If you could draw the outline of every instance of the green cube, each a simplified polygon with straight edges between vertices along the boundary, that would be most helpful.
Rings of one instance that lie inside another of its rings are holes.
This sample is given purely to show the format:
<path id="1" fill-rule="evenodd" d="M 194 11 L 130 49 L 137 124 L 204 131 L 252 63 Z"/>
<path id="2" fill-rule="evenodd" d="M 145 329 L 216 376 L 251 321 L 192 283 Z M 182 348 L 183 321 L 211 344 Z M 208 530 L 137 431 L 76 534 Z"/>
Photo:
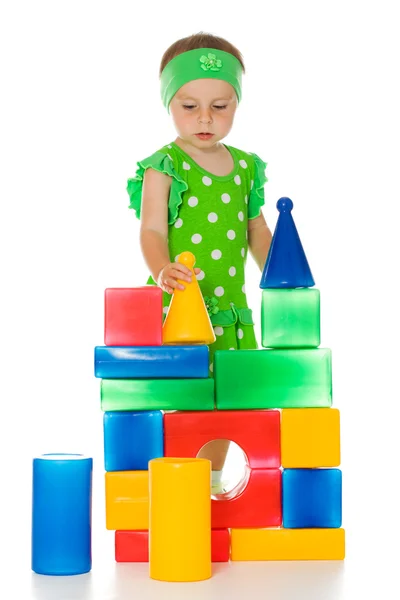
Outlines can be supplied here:
<path id="1" fill-rule="evenodd" d="M 192 410 L 201 411 L 214 409 L 214 379 L 210 378 L 204 379 L 101 379 L 101 410 L 106 411 L 112 411 L 169 410 Z"/>
<path id="2" fill-rule="evenodd" d="M 332 403 L 332 382 L 331 353 L 330 349 L 316 349 L 264 350 L 220 350 L 215 352 L 214 361 L 214 375 L 216 390 L 216 409 L 226 410 L 231 409 L 266 409 L 320 407 L 330 407 Z"/>
<path id="3" fill-rule="evenodd" d="M 302 288 L 304 289 L 264 289 L 262 293 L 261 325 L 262 335 L 262 346 L 266 348 L 317 348 L 320 343 L 320 293 L 318 289 Z"/>

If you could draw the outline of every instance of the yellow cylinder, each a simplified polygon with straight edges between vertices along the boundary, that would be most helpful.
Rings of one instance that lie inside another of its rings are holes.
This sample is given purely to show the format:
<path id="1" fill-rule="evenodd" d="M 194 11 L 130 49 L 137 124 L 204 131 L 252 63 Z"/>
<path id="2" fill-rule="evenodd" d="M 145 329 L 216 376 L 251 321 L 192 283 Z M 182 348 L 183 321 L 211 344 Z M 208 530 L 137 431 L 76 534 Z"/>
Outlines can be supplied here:
<path id="1" fill-rule="evenodd" d="M 181 582 L 188 582 L 204 580 L 211 577 L 211 460 L 195 458 L 173 458 L 165 457 L 149 460 L 150 515 L 149 528 L 149 561 L 150 577 L 155 580 Z"/>

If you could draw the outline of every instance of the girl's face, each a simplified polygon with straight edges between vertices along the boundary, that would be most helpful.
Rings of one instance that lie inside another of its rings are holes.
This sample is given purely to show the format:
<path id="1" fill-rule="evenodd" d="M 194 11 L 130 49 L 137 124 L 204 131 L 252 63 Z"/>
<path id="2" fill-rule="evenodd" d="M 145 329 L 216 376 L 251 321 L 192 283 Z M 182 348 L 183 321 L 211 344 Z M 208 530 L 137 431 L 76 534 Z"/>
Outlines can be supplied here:
<path id="1" fill-rule="evenodd" d="M 173 98 L 170 104 L 170 111 L 177 133 L 181 139 L 200 149 L 206 149 L 211 147 L 216 143 L 226 137 L 232 127 L 237 105 L 237 97 L 233 87 L 225 81 L 214 79 L 198 79 L 187 83 L 180 88 Z"/>

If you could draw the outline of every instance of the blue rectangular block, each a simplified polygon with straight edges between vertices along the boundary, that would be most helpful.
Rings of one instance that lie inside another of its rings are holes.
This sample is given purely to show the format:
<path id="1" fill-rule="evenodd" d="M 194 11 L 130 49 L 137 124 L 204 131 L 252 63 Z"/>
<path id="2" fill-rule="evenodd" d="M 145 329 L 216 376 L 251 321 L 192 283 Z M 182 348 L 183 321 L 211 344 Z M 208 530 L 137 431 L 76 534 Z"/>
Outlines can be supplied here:
<path id="1" fill-rule="evenodd" d="M 95 346 L 95 377 L 105 379 L 119 378 L 126 379 L 143 379 L 148 378 L 152 379 L 181 378 L 207 378 L 209 374 L 209 351 L 207 345 L 188 346 Z"/>
<path id="2" fill-rule="evenodd" d="M 115 411 L 105 412 L 103 417 L 104 433 L 104 446 L 105 468 L 107 472 L 116 471 L 147 470 L 149 460 L 164 456 L 164 437 L 163 416 L 162 411 L 156 411 L 142 411 L 138 412 L 128 411 Z"/>
<path id="3" fill-rule="evenodd" d="M 284 469 L 282 475 L 283 523 L 283 528 L 340 528 L 342 524 L 342 473 L 340 469 L 332 468 L 317 468 L 313 469 Z"/>

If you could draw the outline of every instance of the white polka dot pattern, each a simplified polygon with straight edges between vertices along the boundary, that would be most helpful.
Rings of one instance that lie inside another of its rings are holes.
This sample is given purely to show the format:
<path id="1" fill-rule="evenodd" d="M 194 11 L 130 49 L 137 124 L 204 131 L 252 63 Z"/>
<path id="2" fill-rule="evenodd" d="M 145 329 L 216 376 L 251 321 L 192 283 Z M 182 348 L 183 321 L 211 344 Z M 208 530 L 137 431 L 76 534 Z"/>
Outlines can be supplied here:
<path id="1" fill-rule="evenodd" d="M 182 227 L 183 223 L 183 220 L 180 218 L 178 218 L 174 224 L 174 227 L 178 229 L 178 228 Z"/>

